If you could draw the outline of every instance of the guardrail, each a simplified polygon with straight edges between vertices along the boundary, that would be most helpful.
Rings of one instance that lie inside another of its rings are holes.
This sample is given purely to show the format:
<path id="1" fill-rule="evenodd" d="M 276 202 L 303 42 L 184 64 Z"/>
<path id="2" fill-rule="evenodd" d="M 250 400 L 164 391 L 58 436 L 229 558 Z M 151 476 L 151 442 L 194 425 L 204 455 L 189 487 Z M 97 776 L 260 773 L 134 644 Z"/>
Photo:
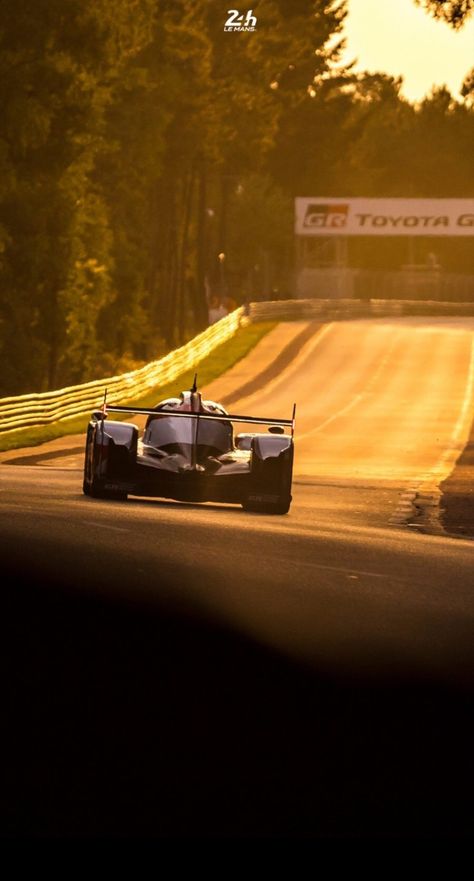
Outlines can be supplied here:
<path id="1" fill-rule="evenodd" d="M 196 365 L 219 345 L 233 336 L 241 324 L 246 321 L 319 320 L 323 321 L 346 320 L 357 318 L 421 315 L 458 316 L 474 316 L 474 302 L 453 303 L 449 302 L 399 300 L 308 299 L 250 303 L 247 307 L 241 307 L 208 328 L 188 343 L 160 359 L 128 373 L 54 391 L 0 399 L 0 434 L 28 427 L 45 425 L 90 412 L 102 405 L 105 389 L 116 398 L 134 400 L 160 384 L 170 382 L 186 370 Z"/>
<path id="2" fill-rule="evenodd" d="M 169 382 L 188 369 L 199 363 L 218 346 L 233 336 L 241 324 L 246 320 L 244 307 L 240 307 L 211 326 L 183 346 L 169 353 L 162 358 L 136 370 L 124 374 L 54 391 L 4 398 L 0 399 L 0 432 L 5 433 L 27 427 L 47 425 L 58 421 L 90 412 L 102 405 L 105 389 L 116 398 L 131 400 L 141 396 L 157 385 Z"/>
<path id="3" fill-rule="evenodd" d="M 474 316 L 474 302 L 464 302 L 460 303 L 414 300 L 342 299 L 299 299 L 279 301 L 250 303 L 248 313 L 251 321 L 278 320 L 304 320 L 319 319 L 328 321 L 376 317 L 431 315 L 436 316 Z"/>

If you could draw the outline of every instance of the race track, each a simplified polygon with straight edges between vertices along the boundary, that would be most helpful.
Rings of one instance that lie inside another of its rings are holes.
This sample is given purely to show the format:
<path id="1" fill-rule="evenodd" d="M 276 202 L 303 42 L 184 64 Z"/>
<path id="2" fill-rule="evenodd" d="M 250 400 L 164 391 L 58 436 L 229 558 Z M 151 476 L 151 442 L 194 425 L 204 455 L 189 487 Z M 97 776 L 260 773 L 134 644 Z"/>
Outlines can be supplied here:
<path id="1" fill-rule="evenodd" d="M 268 707 L 258 723 L 263 731 L 280 716 L 277 707 L 301 713 L 308 695 L 322 689 L 325 716 L 362 727 L 366 736 L 356 740 L 365 763 L 349 786 L 347 797 L 331 798 L 331 820 L 326 813 L 327 780 L 311 802 L 306 783 L 283 769 L 279 811 L 268 789 L 258 813 L 248 822 L 232 776 L 232 818 L 221 829 L 215 804 L 206 801 L 207 833 L 235 835 L 352 835 L 415 835 L 462 834 L 468 823 L 459 786 L 467 755 L 466 698 L 473 680 L 473 542 L 444 535 L 436 505 L 439 483 L 448 476 L 469 435 L 473 412 L 473 322 L 465 319 L 404 319 L 331 323 L 307 332 L 289 361 L 276 375 L 268 375 L 268 338 L 262 349 L 234 368 L 244 393 L 236 400 L 231 375 L 218 380 L 204 392 L 217 401 L 233 394 L 232 411 L 284 417 L 297 402 L 294 500 L 289 516 L 274 517 L 251 514 L 231 506 L 179 504 L 167 501 L 130 499 L 125 503 L 94 500 L 82 496 L 80 439 L 65 438 L 61 445 L 2 455 L 0 504 L 2 553 L 12 595 L 20 572 L 27 585 L 25 598 L 13 604 L 12 621 L 17 651 L 28 600 L 42 617 L 42 590 L 51 606 L 66 602 L 119 603 L 134 620 L 134 639 L 139 644 L 137 617 L 143 614 L 144 630 L 170 614 L 176 620 L 230 635 L 221 652 L 223 684 L 235 671 L 232 639 L 249 646 L 234 696 L 242 714 L 246 704 Z M 338 766 L 330 747 L 331 737 L 318 715 L 308 714 L 301 761 L 312 787 L 319 778 L 307 733 L 323 738 L 333 772 Z M 140 820 L 147 834 L 203 833 L 196 806 L 183 818 L 175 804 L 175 817 L 162 827 L 153 826 L 151 807 Z M 187 681 L 190 695 L 197 687 L 190 670 L 203 663 L 178 637 L 170 653 L 189 661 L 188 676 L 168 674 L 170 691 Z M 258 763 L 247 741 L 240 776 L 250 801 Z M 300 736 L 293 727 L 277 737 L 280 760 L 288 741 L 293 752 Z M 428 498 L 429 516 L 417 518 L 411 503 L 416 491 Z M 417 786 L 394 790 L 397 773 L 412 779 L 418 761 L 421 769 Z M 107 630 L 105 642 L 121 667 L 130 661 Z M 297 337 L 294 325 L 277 327 L 279 350 Z M 53 801 L 43 819 L 45 834 L 62 821 Z M 446 714 L 463 728 L 454 756 Z M 41 689 L 52 669 L 36 634 L 35 650 L 44 666 Z M 25 797 L 41 833 L 40 809 L 28 786 Z M 299 809 L 285 813 L 292 784 L 299 794 Z M 188 731 L 190 742 L 203 722 L 196 707 Z M 25 818 L 20 805 L 11 814 L 12 835 Z M 219 774 L 206 753 L 213 795 Z M 376 725 L 381 739 L 368 751 L 367 735 Z M 255 695 L 253 665 L 266 671 Z M 253 651 L 271 653 L 272 663 L 261 657 L 248 661 Z M 398 746 L 401 754 L 384 764 L 386 752 Z M 352 774 L 346 768 L 337 783 L 342 790 Z M 349 749 L 348 743 L 338 727 L 338 748 Z M 236 724 L 234 750 L 242 733 L 241 717 Z M 211 690 L 221 682 L 206 668 Z M 215 702 L 207 714 L 220 716 Z M 73 626 L 71 640 L 82 645 Z M 224 757 L 220 773 L 230 773 Z M 195 765 L 187 765 L 187 783 Z"/>

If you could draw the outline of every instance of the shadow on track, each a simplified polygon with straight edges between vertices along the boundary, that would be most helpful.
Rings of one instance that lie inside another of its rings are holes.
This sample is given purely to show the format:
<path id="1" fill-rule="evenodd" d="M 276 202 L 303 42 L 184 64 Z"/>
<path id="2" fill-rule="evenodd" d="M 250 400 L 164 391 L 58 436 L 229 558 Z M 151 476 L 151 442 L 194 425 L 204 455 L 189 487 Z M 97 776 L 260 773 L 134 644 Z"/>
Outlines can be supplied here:
<path id="1" fill-rule="evenodd" d="M 77 569 L 68 579 L 46 559 L 35 559 L 34 548 L 26 558 L 4 546 L 3 635 L 3 716 L 8 741 L 3 750 L 2 833 L 4 837 L 282 838 L 467 836 L 472 828 L 461 796 L 469 792 L 466 763 L 472 752 L 468 695 L 461 688 L 394 676 L 379 685 L 321 671 L 310 671 L 200 616 L 169 611 L 157 604 L 114 599 L 100 591 L 109 578 L 107 560 L 98 560 L 93 580 L 86 585 Z M 165 572 L 171 590 L 180 573 Z"/>

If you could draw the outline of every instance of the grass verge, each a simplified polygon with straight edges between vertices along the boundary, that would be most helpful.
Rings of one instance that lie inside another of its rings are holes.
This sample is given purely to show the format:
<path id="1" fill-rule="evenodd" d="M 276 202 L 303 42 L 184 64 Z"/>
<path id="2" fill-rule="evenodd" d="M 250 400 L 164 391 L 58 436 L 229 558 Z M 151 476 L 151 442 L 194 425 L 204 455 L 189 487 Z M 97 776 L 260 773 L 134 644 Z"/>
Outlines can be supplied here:
<path id="1" fill-rule="evenodd" d="M 193 368 L 184 372 L 171 382 L 162 385 L 158 385 L 142 397 L 121 402 L 125 405 L 131 404 L 142 407 L 153 407 L 160 399 L 176 395 L 183 389 L 191 387 L 195 371 L 198 372 L 199 386 L 203 387 L 217 378 L 249 353 L 263 336 L 276 326 L 276 322 L 261 322 L 241 327 L 232 338 L 219 346 L 209 355 Z M 90 416 L 88 412 L 44 426 L 31 427 L 17 430 L 0 437 L 0 451 L 35 446 L 59 437 L 85 432 Z M 118 413 L 113 417 L 118 419 Z"/>

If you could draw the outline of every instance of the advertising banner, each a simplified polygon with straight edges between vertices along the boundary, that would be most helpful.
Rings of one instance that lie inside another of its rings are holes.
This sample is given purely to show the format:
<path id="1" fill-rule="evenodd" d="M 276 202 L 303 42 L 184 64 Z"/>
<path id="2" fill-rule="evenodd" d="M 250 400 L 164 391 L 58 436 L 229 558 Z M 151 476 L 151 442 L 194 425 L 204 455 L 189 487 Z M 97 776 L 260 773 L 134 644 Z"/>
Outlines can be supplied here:
<path id="1" fill-rule="evenodd" d="M 474 199 L 342 198 L 320 196 L 309 198 L 295 198 L 295 231 L 297 235 L 305 236 L 474 236 Z"/>

